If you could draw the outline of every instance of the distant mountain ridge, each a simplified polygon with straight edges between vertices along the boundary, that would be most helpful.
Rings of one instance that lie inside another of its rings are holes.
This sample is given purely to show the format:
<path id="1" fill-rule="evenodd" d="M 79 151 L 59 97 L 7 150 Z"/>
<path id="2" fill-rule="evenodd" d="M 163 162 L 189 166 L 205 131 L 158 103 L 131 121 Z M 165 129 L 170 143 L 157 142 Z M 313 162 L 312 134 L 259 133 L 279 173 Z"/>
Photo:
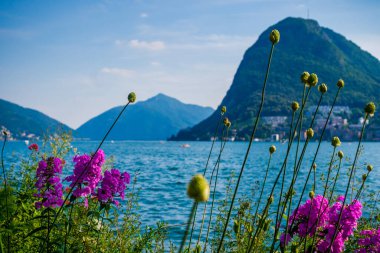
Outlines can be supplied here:
<path id="1" fill-rule="evenodd" d="M 59 129 L 63 131 L 71 131 L 72 129 L 66 125 L 36 110 L 23 107 L 11 102 L 1 99 L 0 100 L 0 129 L 4 128 L 10 131 L 12 137 L 16 139 L 27 139 L 40 138 L 47 134 L 54 134 Z"/>
<path id="2" fill-rule="evenodd" d="M 160 93 L 148 100 L 129 105 L 109 135 L 108 139 L 115 140 L 165 140 L 171 136 L 176 134 L 180 129 L 191 127 L 212 114 L 214 110 L 210 107 L 203 107 L 196 105 L 182 103 L 178 100 Z M 79 127 L 75 133 L 75 137 L 82 138 L 87 138 L 93 140 L 98 140 L 102 138 L 120 111 L 122 107 L 118 106 L 111 109 L 91 119 Z"/>
<path id="3" fill-rule="evenodd" d="M 380 61 L 343 36 L 327 28 L 322 27 L 314 20 L 290 17 L 283 20 L 265 30 L 251 47 L 247 49 L 234 77 L 232 84 L 217 110 L 209 117 L 190 129 L 185 129 L 179 132 L 172 140 L 209 140 L 213 133 L 216 123 L 220 117 L 220 109 L 222 105 L 227 106 L 228 116 L 232 122 L 232 127 L 236 129 L 237 137 L 247 137 L 250 132 L 253 120 L 260 101 L 262 88 L 270 47 L 269 35 L 271 30 L 278 29 L 282 35 L 280 41 L 275 47 L 273 58 L 266 90 L 266 96 L 262 116 L 291 116 L 290 103 L 295 100 L 299 101 L 302 94 L 302 87 L 299 77 L 303 71 L 318 73 L 319 83 L 327 83 L 328 91 L 323 100 L 323 105 L 331 105 L 333 99 L 337 89 L 336 84 L 337 80 L 343 78 L 346 84 L 338 98 L 337 105 L 349 106 L 352 111 L 350 120 L 355 123 L 362 114 L 364 105 L 370 101 L 374 101 L 380 107 Z M 308 105 L 316 105 L 320 94 L 315 90 L 310 93 Z M 265 136 L 264 132 L 258 131 L 257 136 Z M 375 119 L 378 125 L 379 120 Z"/>

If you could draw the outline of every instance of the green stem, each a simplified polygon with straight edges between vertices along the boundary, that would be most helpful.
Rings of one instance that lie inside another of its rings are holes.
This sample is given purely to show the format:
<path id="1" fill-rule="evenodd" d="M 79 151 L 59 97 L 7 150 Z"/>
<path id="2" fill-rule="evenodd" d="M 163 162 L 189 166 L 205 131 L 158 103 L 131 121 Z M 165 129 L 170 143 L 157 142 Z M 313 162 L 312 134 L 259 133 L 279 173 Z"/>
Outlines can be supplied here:
<path id="1" fill-rule="evenodd" d="M 336 175 L 334 179 L 334 181 L 332 189 L 330 193 L 330 198 L 329 196 L 328 202 L 330 203 L 332 199 L 334 190 L 335 190 L 336 183 L 338 179 L 341 166 L 341 162 L 342 160 L 340 157 L 338 168 Z"/>
<path id="2" fill-rule="evenodd" d="M 189 217 L 186 228 L 185 232 L 183 236 L 181 244 L 178 252 L 181 253 L 182 253 L 184 246 L 185 245 L 188 234 L 190 227 L 191 224 L 195 214 L 195 210 L 198 202 L 194 201 Z"/>
<path id="3" fill-rule="evenodd" d="M 68 252 L 67 251 L 67 242 L 69 230 L 70 224 L 70 220 L 68 220 L 68 227 L 66 228 L 65 235 L 64 249 L 64 253 Z M 70 218 L 71 216 L 71 214 L 73 210 L 73 204 L 75 203 L 69 203 L 71 204 L 69 214 Z"/>
<path id="4" fill-rule="evenodd" d="M 4 164 L 4 152 L 5 146 L 7 139 L 7 134 L 4 134 L 4 139 L 2 148 L 1 153 L 1 163 L 3 174 L 5 189 L 5 195 L 6 213 L 6 228 L 8 228 L 9 224 L 9 216 L 8 197 L 8 192 L 7 177 Z M 9 253 L 11 248 L 10 237 L 9 232 L 7 232 L 7 247 Z"/>
<path id="5" fill-rule="evenodd" d="M 99 243 L 98 243 L 100 236 L 101 233 L 100 233 L 103 226 L 105 211 L 107 209 L 104 209 L 103 212 L 101 219 L 101 222 L 100 227 L 98 231 L 98 234 L 96 242 L 95 251 L 93 252 L 97 252 L 97 250 Z M 107 216 L 108 218 L 108 214 L 107 212 Z"/>
<path id="6" fill-rule="evenodd" d="M 217 253 L 219 253 L 221 250 L 228 225 L 231 214 L 238 189 L 239 185 L 244 169 L 254 137 L 258 124 L 265 98 L 265 90 L 267 81 L 269 74 L 270 66 L 274 48 L 274 44 L 272 42 L 272 46 L 270 51 L 268 63 L 264 83 L 262 90 L 261 101 L 254 125 L 250 138 L 249 144 L 247 149 L 243 163 L 240 171 L 234 193 L 232 197 L 230 206 L 226 219 L 226 223 L 225 223 L 223 232 L 219 244 L 217 251 Z"/>
<path id="7" fill-rule="evenodd" d="M 284 161 L 280 170 L 276 177 L 275 181 L 271 190 L 270 196 L 273 196 L 274 190 L 281 175 L 285 165 L 287 164 L 287 160 L 289 156 L 290 151 L 294 138 L 294 134 L 296 130 L 298 127 L 300 120 L 300 114 L 295 125 L 294 131 L 291 136 L 287 151 L 285 157 Z M 256 231 L 254 236 L 251 241 L 248 245 L 247 252 L 249 252 L 252 250 L 253 244 L 253 240 L 255 239 L 255 235 L 258 233 L 259 227 Z M 305 106 L 306 103 L 301 106 L 301 113 L 302 113 L 305 107 Z M 306 99 L 307 101 L 307 98 L 309 95 L 311 88 L 309 88 L 307 92 Z M 269 204 L 269 201 L 267 201 L 266 207 L 263 209 L 265 210 Z"/>
<path id="8" fill-rule="evenodd" d="M 301 195 L 296 208 L 295 210 L 298 209 L 303 197 L 303 195 L 305 192 L 309 178 L 318 154 L 326 128 L 330 118 L 337 99 L 341 88 L 338 88 L 338 90 L 335 96 L 333 103 L 331 107 L 327 118 L 318 142 L 318 145 L 312 162 L 307 176 L 306 181 L 303 188 Z M 291 229 L 293 226 L 294 221 L 293 221 L 290 227 Z M 288 226 L 286 226 L 286 231 L 288 231 Z M 290 214 L 290 208 L 288 211 L 288 214 Z M 284 235 L 287 236 L 287 235 L 288 234 Z"/>
<path id="9" fill-rule="evenodd" d="M 226 131 L 226 135 L 224 134 L 225 132 L 225 128 L 223 128 L 222 140 L 224 140 L 225 141 L 221 142 L 220 150 L 217 161 L 213 169 L 210 179 L 210 186 L 211 184 L 216 167 L 217 167 L 217 170 L 219 170 L 220 161 L 221 159 L 221 155 L 223 151 L 228 138 L 228 127 Z M 202 219 L 200 230 L 197 242 L 197 246 L 199 244 L 201 237 L 203 229 L 205 218 L 207 207 L 207 202 L 208 204 L 207 200 L 204 205 L 204 207 Z M 216 188 L 216 184 L 213 191 L 215 192 Z"/>
<path id="10" fill-rule="evenodd" d="M 360 146 L 363 138 L 365 126 L 369 115 L 370 114 L 366 113 L 362 128 L 359 141 L 357 150 L 356 151 L 355 158 L 353 163 L 351 172 L 350 173 L 348 182 L 345 194 L 339 216 L 338 221 L 335 227 L 334 235 L 330 243 L 328 253 L 331 252 L 331 247 L 337 235 L 338 229 L 342 216 L 344 207 L 348 192 L 355 167 L 359 154 Z"/>

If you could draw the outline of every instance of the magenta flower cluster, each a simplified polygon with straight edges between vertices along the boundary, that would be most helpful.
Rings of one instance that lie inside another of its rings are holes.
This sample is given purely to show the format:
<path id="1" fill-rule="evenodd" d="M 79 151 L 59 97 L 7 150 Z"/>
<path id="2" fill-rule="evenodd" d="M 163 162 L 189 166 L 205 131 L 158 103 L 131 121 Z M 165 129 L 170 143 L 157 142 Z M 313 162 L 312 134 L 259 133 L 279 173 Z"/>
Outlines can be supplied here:
<path id="1" fill-rule="evenodd" d="M 361 234 L 362 238 L 358 239 L 358 244 L 360 248 L 355 252 L 360 253 L 376 253 L 380 252 L 380 228 L 377 230 L 373 229 L 360 231 L 360 236 Z"/>
<path id="2" fill-rule="evenodd" d="M 43 206 L 47 208 L 53 208 L 61 206 L 63 202 L 62 196 L 63 194 L 62 190 L 62 186 L 59 174 L 63 173 L 62 172 L 63 162 L 60 158 L 53 157 L 49 157 L 49 158 L 41 160 L 38 165 L 36 172 L 36 176 L 37 180 L 35 184 L 38 192 L 34 196 L 43 200 L 35 202 L 35 206 L 38 210 Z"/>
<path id="3" fill-rule="evenodd" d="M 343 209 L 342 217 L 338 227 L 338 231 L 333 243 L 331 243 L 336 229 L 340 213 L 342 209 L 342 202 L 344 199 L 342 196 L 337 199 L 337 201 L 328 211 L 329 215 L 329 219 L 327 224 L 322 228 L 321 235 L 323 239 L 317 244 L 317 247 L 320 252 L 326 252 L 331 245 L 331 253 L 342 252 L 344 249 L 344 245 L 345 241 L 347 241 L 349 236 L 353 235 L 355 227 L 356 229 L 358 219 L 362 216 L 362 205 L 359 200 L 355 200 L 350 204 L 345 206 Z"/>
<path id="4" fill-rule="evenodd" d="M 282 234 L 280 240 L 282 245 L 287 245 L 293 236 L 297 235 L 302 238 L 308 236 L 312 237 L 316 232 L 316 245 L 318 252 L 326 252 L 331 244 L 331 253 L 342 252 L 344 249 L 344 244 L 347 240 L 349 236 L 353 235 L 354 229 L 356 228 L 358 219 L 362 216 L 362 205 L 358 200 L 354 200 L 351 204 L 344 206 L 341 220 L 338 227 L 338 232 L 332 244 L 331 242 L 334 236 L 342 206 L 343 197 L 342 196 L 338 198 L 336 203 L 329 207 L 328 200 L 322 196 L 318 195 L 312 199 L 307 200 L 305 204 L 301 205 L 298 209 L 294 211 L 290 217 L 289 228 L 288 235 Z M 293 226 L 290 225 L 294 222 Z"/>
<path id="5" fill-rule="evenodd" d="M 85 197 L 90 195 L 95 192 L 95 189 L 102 177 L 102 170 L 101 166 L 103 165 L 105 160 L 105 156 L 103 150 L 98 150 L 92 157 L 87 154 L 82 155 L 78 155 L 73 158 L 74 166 L 74 174 L 65 178 L 66 181 L 71 182 L 70 187 L 74 188 L 72 195 L 77 198 L 80 197 Z M 87 206 L 87 199 L 85 199 L 85 206 Z"/>
<path id="6" fill-rule="evenodd" d="M 118 196 L 122 199 L 124 199 L 124 192 L 126 188 L 126 184 L 130 184 L 130 175 L 126 172 L 122 173 L 121 174 L 119 170 L 115 169 L 111 169 L 110 171 L 105 171 L 104 176 L 101 183 L 101 187 L 97 189 L 97 193 L 96 195 L 98 199 L 102 204 L 113 203 L 116 205 L 119 205 L 119 202 L 113 198 Z"/>

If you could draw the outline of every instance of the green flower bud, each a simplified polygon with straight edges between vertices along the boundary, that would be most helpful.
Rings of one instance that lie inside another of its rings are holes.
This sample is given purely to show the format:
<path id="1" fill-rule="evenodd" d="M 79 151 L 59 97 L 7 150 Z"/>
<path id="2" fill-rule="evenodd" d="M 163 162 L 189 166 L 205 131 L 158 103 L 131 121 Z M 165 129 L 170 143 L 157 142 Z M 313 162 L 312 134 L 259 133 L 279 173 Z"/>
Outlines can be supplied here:
<path id="1" fill-rule="evenodd" d="M 210 188 L 208 183 L 206 179 L 200 174 L 198 174 L 193 177 L 188 185 L 187 192 L 188 196 L 198 202 L 203 202 L 208 200 L 210 193 Z"/>
<path id="2" fill-rule="evenodd" d="M 226 110 L 226 106 L 222 106 L 221 111 L 221 113 L 222 115 L 226 113 L 227 109 Z"/>
<path id="3" fill-rule="evenodd" d="M 367 178 L 367 174 L 363 174 L 362 176 L 362 180 L 365 181 Z"/>
<path id="4" fill-rule="evenodd" d="M 306 134 L 308 139 L 310 139 L 314 136 L 314 132 L 312 128 L 308 128 L 310 129 L 307 129 Z"/>
<path id="5" fill-rule="evenodd" d="M 339 137 L 336 136 L 332 138 L 331 144 L 333 147 L 337 147 L 341 145 L 341 141 L 340 141 Z"/>
<path id="6" fill-rule="evenodd" d="M 130 92 L 132 93 L 129 93 L 128 97 L 128 101 L 131 103 L 134 103 L 136 100 L 136 94 L 134 92 Z"/>
<path id="7" fill-rule="evenodd" d="M 373 170 L 373 166 L 371 165 L 367 165 L 367 171 L 370 172 Z"/>
<path id="8" fill-rule="evenodd" d="M 322 93 L 323 94 L 327 92 L 327 88 L 328 89 L 326 84 L 324 83 L 322 83 L 322 84 L 318 86 L 318 91 Z"/>
<path id="9" fill-rule="evenodd" d="M 274 198 L 272 194 L 268 199 L 269 204 L 272 204 L 274 200 Z"/>
<path id="10" fill-rule="evenodd" d="M 275 30 L 271 30 L 273 31 L 271 32 L 269 37 L 271 42 L 273 43 L 271 44 L 277 44 L 279 42 L 280 38 L 280 32 L 278 30 L 274 29 Z"/>
<path id="11" fill-rule="evenodd" d="M 312 199 L 313 199 L 315 195 L 314 191 L 310 191 L 309 193 L 309 197 Z"/>
<path id="12" fill-rule="evenodd" d="M 236 234 L 238 233 L 239 225 L 239 224 L 237 220 L 234 220 L 234 224 L 233 229 Z"/>
<path id="13" fill-rule="evenodd" d="M 318 82 L 318 76 L 314 73 L 310 74 L 310 75 L 307 81 L 307 84 L 311 86 L 316 86 L 316 85 Z"/>
<path id="14" fill-rule="evenodd" d="M 341 160 L 344 156 L 344 153 L 342 151 L 338 151 L 338 156 Z"/>
<path id="15" fill-rule="evenodd" d="M 299 102 L 293 101 L 291 105 L 291 107 L 294 112 L 298 110 L 299 108 L 299 104 L 297 103 Z"/>
<path id="16" fill-rule="evenodd" d="M 6 130 L 3 130 L 2 133 L 4 136 L 8 136 L 8 134 Z"/>
<path id="17" fill-rule="evenodd" d="M 374 103 L 373 102 L 369 102 L 365 107 L 364 109 L 366 113 L 370 115 L 371 116 L 373 116 L 376 110 L 376 107 Z"/>
<path id="18" fill-rule="evenodd" d="M 344 86 L 344 81 L 341 79 L 339 79 L 337 83 L 337 85 L 339 88 L 343 88 Z"/>
<path id="19" fill-rule="evenodd" d="M 315 164 L 314 162 L 312 168 L 313 166 L 313 170 L 316 170 L 317 166 L 316 162 Z"/>
<path id="20" fill-rule="evenodd" d="M 301 79 L 300 77 L 302 83 L 307 84 L 307 82 L 310 76 L 309 72 L 305 72 L 307 71 L 303 72 L 301 75 Z"/>
<path id="21" fill-rule="evenodd" d="M 270 146 L 269 150 L 270 154 L 272 154 L 276 151 L 276 147 L 273 145 L 271 146 Z"/>
<path id="22" fill-rule="evenodd" d="M 266 220 L 263 227 L 263 231 L 267 231 L 269 228 L 271 221 L 271 219 L 267 219 L 269 220 Z"/>
<path id="23" fill-rule="evenodd" d="M 227 117 L 225 117 L 223 121 L 224 124 L 228 129 L 231 125 L 231 123 Z"/>

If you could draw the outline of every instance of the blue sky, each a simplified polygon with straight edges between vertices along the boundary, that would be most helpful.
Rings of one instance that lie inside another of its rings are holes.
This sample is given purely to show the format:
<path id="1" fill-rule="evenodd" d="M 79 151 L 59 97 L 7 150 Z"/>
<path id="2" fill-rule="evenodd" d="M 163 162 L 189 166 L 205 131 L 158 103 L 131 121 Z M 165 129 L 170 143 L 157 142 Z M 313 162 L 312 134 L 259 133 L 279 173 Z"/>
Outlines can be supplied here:
<path id="1" fill-rule="evenodd" d="M 158 0 L 145 1 L 141 0 L 122 1 L 114 0 L 92 1 L 88 0 L 44 1 L 0 0 L 0 97 L 23 106 L 37 109 L 75 128 L 89 119 L 110 108 L 124 103 L 129 92 L 135 91 L 139 100 L 144 100 L 161 92 L 187 103 L 216 107 L 222 100 L 231 84 L 235 72 L 246 49 L 254 43 L 261 32 L 271 25 L 289 16 L 306 18 L 308 10 L 310 18 L 317 20 L 320 24 L 342 34 L 376 57 L 380 58 L 380 32 L 378 16 L 380 12 L 380 1 L 372 0 L 213 0 L 206 1 Z"/>

